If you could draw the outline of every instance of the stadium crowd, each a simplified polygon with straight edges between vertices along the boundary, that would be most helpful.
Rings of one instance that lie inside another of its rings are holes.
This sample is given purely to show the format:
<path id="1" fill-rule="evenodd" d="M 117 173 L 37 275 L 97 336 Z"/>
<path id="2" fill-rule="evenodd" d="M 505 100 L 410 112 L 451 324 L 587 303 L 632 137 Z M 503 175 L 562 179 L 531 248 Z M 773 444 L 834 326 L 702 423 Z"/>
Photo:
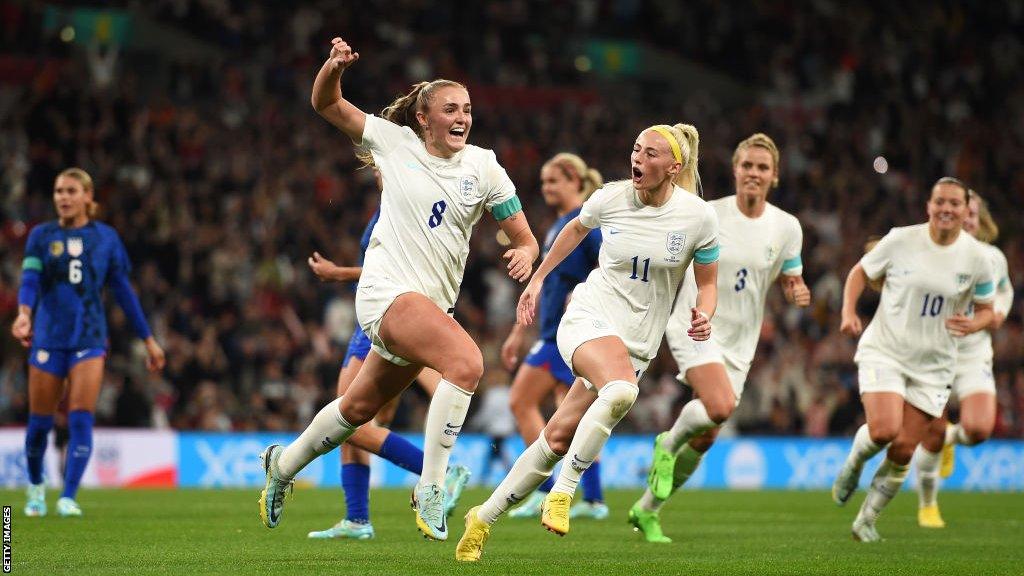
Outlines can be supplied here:
<path id="1" fill-rule="evenodd" d="M 358 50 L 373 55 L 373 66 L 356 65 L 346 77 L 346 96 L 369 110 L 378 109 L 413 81 L 443 76 L 467 82 L 476 105 L 472 142 L 492 148 L 515 182 L 538 237 L 555 218 L 537 193 L 539 166 L 557 151 L 575 151 L 610 179 L 625 177 L 624 151 L 640 129 L 655 122 L 693 122 L 701 132 L 703 192 L 709 199 L 732 194 L 731 155 L 736 142 L 758 130 L 772 135 L 782 149 L 781 184 L 769 200 L 799 216 L 804 229 L 804 272 L 815 303 L 806 311 L 786 307 L 778 290 L 771 296 L 755 366 L 734 422 L 744 433 L 850 435 L 862 420 L 852 359 L 855 342 L 838 332 L 842 282 L 869 237 L 923 219 L 927 187 L 941 175 L 957 175 L 990 200 L 1018 296 L 1011 318 L 994 338 L 999 408 L 995 435 L 1024 437 L 1024 244 L 1024 175 L 1012 165 L 1024 152 L 1024 11 L 1020 4 L 947 2 L 931 5 L 873 2 L 850 8 L 822 0 L 795 11 L 789 3 L 631 2 L 501 0 L 459 8 L 418 1 L 360 3 L 360 10 L 336 10 L 324 2 L 293 6 L 210 0 L 165 0 L 129 7 L 205 44 L 217 58 L 190 61 L 62 42 L 33 5 L 1 0 L 0 47 L 7 70 L 32 70 L 0 81 L 0 320 L 8 327 L 14 314 L 21 256 L 29 226 L 53 218 L 52 179 L 64 166 L 79 165 L 94 175 L 103 218 L 121 233 L 134 265 L 133 280 L 169 362 L 162 376 L 146 375 L 134 336 L 118 307 L 110 305 L 111 355 L 97 417 L 99 424 L 214 430 L 298 430 L 332 396 L 342 353 L 355 321 L 350 288 L 318 282 L 305 263 L 314 249 L 338 263 L 355 264 L 361 229 L 378 203 L 373 176 L 356 162 L 350 144 L 309 109 L 310 84 L 333 36 L 340 33 Z M 500 268 L 495 224 L 485 218 L 475 235 L 456 315 L 485 352 L 484 389 L 510 381 L 497 355 L 512 322 L 518 290 Z M 680 90 L 662 79 L 591 73 L 579 57 L 589 38 L 643 38 L 649 55 L 662 50 L 729 77 L 740 93 L 734 104 L 696 85 Z M 651 431 L 668 428 L 686 396 L 667 352 L 652 365 L 622 430 Z M 0 424 L 22 423 L 26 417 L 25 353 L 4 329 L 0 370 Z M 410 390 L 394 427 L 419 429 L 427 402 Z M 838 18 L 849 10 L 861 11 L 860 18 Z"/>

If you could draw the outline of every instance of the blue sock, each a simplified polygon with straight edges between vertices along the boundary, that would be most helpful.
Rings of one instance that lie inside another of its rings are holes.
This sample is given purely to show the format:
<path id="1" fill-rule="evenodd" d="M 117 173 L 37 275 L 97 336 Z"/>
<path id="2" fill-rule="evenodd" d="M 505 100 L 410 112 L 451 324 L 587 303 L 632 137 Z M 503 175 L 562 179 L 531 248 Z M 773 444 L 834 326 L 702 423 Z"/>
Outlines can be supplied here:
<path id="1" fill-rule="evenodd" d="M 555 482 L 555 478 L 553 474 L 539 486 L 537 490 L 543 493 L 549 493 L 553 487 Z"/>
<path id="2" fill-rule="evenodd" d="M 30 413 L 26 430 L 25 449 L 29 481 L 33 484 L 39 484 L 43 482 L 43 462 L 49 433 L 53 427 L 54 419 L 52 415 L 44 416 Z"/>
<path id="3" fill-rule="evenodd" d="M 346 509 L 346 519 L 352 522 L 369 523 L 369 491 L 370 469 L 368 465 L 356 463 L 343 464 L 341 473 L 342 485 L 345 493 Z"/>
<path id="4" fill-rule="evenodd" d="M 583 491 L 584 500 L 590 502 L 603 502 L 603 492 L 600 477 L 600 461 L 594 461 L 588 469 L 583 474 L 581 480 Z"/>
<path id="5" fill-rule="evenodd" d="M 422 474 L 423 460 L 424 456 L 422 451 L 414 445 L 394 432 L 390 432 L 381 446 L 379 456 L 404 469 L 418 475 Z"/>
<path id="6" fill-rule="evenodd" d="M 80 483 L 92 453 L 94 416 L 91 412 L 83 410 L 75 410 L 68 413 L 69 440 L 66 451 L 65 479 L 62 497 L 75 499 Z"/>

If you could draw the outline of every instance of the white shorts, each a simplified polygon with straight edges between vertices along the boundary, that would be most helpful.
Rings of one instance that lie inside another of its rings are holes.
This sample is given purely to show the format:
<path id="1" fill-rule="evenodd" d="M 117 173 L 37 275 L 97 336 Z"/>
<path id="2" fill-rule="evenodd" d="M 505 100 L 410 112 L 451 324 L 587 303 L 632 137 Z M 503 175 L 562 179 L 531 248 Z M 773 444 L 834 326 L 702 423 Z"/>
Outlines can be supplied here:
<path id="1" fill-rule="evenodd" d="M 952 389 L 958 400 L 978 393 L 996 394 L 996 389 L 991 360 L 974 362 L 964 365 L 958 365 Z"/>
<path id="2" fill-rule="evenodd" d="M 885 364 L 860 362 L 858 366 L 858 377 L 860 394 L 875 392 L 894 392 L 903 397 L 906 402 L 928 414 L 934 417 L 940 417 L 948 401 L 953 384 L 945 385 L 928 383 L 909 377 L 897 368 Z"/>
<path id="3" fill-rule="evenodd" d="M 563 317 L 557 330 L 556 341 L 560 355 L 575 376 L 579 376 L 572 364 L 572 357 L 577 348 L 588 341 L 607 336 L 621 337 L 615 330 L 610 323 L 589 311 L 585 311 L 578 307 L 569 307 Z M 650 359 L 644 359 L 636 356 L 630 351 L 630 360 L 638 381 L 650 363 Z M 584 379 L 584 383 L 588 389 L 595 389 L 591 383 Z"/>
<path id="4" fill-rule="evenodd" d="M 742 394 L 749 369 L 749 365 L 741 367 L 723 355 L 718 344 L 711 339 L 704 341 L 695 341 L 685 333 L 666 332 L 666 337 L 671 352 L 678 365 L 680 371 L 677 379 L 685 384 L 689 385 L 685 378 L 686 372 L 691 368 L 708 364 L 718 363 L 724 366 L 738 404 Z"/>
<path id="5" fill-rule="evenodd" d="M 407 288 L 378 282 L 365 284 L 361 282 L 358 287 L 355 302 L 357 320 L 371 342 L 371 349 L 385 360 L 391 363 L 401 366 L 408 366 L 410 362 L 388 351 L 380 337 L 379 333 L 382 320 L 384 315 L 395 299 L 402 294 L 414 291 Z"/>

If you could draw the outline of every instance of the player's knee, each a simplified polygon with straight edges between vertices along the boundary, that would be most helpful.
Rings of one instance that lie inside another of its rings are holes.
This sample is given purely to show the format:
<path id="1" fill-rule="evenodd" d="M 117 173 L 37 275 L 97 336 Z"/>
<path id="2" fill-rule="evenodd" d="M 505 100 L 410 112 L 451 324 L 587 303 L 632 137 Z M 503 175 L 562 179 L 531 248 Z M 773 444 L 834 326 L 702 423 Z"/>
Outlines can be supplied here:
<path id="1" fill-rule="evenodd" d="M 558 426 L 551 426 L 549 422 L 549 426 L 545 427 L 541 434 L 544 438 L 552 452 L 560 456 L 564 456 L 568 452 L 574 431 L 567 429 L 563 429 Z"/>
<path id="2" fill-rule="evenodd" d="M 380 408 L 376 403 L 367 399 L 355 398 L 350 395 L 342 396 L 340 407 L 340 412 L 345 421 L 354 426 L 358 427 L 372 420 Z"/>
<path id="3" fill-rule="evenodd" d="M 446 380 L 467 391 L 474 391 L 483 375 L 484 367 L 482 356 L 478 348 L 452 357 L 449 362 L 447 367 L 441 371 L 443 376 Z"/>
<path id="4" fill-rule="evenodd" d="M 599 396 L 609 407 L 612 417 L 618 419 L 622 418 L 625 414 L 633 405 L 638 395 L 639 390 L 637 385 L 623 380 L 618 380 L 609 383 L 600 390 Z"/>
<path id="5" fill-rule="evenodd" d="M 884 424 L 878 424 L 873 426 L 869 426 L 869 434 L 872 441 L 879 446 L 883 446 L 892 443 L 897 437 L 899 430 L 899 426 Z"/>
<path id="6" fill-rule="evenodd" d="M 983 423 L 961 422 L 961 426 L 972 445 L 984 442 L 989 439 L 991 435 L 992 427 Z"/>
<path id="7" fill-rule="evenodd" d="M 727 398 L 721 398 L 710 402 L 704 401 L 705 408 L 710 419 L 717 424 L 721 424 L 731 416 L 735 408 L 735 401 L 731 396 Z"/>

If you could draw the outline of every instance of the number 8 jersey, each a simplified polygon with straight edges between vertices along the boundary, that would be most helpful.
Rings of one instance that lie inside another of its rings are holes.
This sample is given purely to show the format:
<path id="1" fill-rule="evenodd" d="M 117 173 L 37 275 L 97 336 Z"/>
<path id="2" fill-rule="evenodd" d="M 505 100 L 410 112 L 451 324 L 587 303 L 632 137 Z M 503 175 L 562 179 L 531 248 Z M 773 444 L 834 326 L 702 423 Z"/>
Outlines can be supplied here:
<path id="1" fill-rule="evenodd" d="M 945 320 L 958 313 L 965 313 L 972 300 L 979 303 L 992 303 L 994 295 L 993 274 L 985 246 L 966 233 L 961 232 L 951 245 L 941 246 L 931 240 L 927 223 L 905 227 L 893 228 L 860 262 L 865 274 L 872 279 L 886 278 L 876 314 L 860 338 L 855 359 L 857 363 L 882 364 L 899 370 L 906 376 L 926 384 L 949 385 L 953 382 L 957 355 L 957 339 L 946 330 Z"/>
<path id="2" fill-rule="evenodd" d="M 94 348 L 105 348 L 107 344 L 107 328 L 102 296 L 102 287 L 108 283 L 117 290 L 122 284 L 127 285 L 130 263 L 124 246 L 115 230 L 106 224 L 93 221 L 79 228 L 63 228 L 56 222 L 47 222 L 32 229 L 27 242 L 23 269 L 37 271 L 40 275 L 40 296 L 35 307 L 33 327 L 33 347 L 62 350 Z"/>
<path id="3" fill-rule="evenodd" d="M 514 186 L 492 151 L 469 145 L 449 159 L 432 156 L 427 152 L 423 143 L 411 129 L 368 114 L 360 145 L 370 151 L 383 179 L 380 219 L 374 228 L 366 254 L 359 286 L 360 294 L 388 292 L 391 299 L 402 292 L 414 291 L 425 295 L 445 311 L 454 305 L 463 276 L 472 230 L 486 209 L 499 221 L 519 212 L 521 208 Z M 361 313 L 360 321 L 365 327 L 380 318 L 363 318 Z M 365 311 L 374 317 L 378 312 Z"/>

